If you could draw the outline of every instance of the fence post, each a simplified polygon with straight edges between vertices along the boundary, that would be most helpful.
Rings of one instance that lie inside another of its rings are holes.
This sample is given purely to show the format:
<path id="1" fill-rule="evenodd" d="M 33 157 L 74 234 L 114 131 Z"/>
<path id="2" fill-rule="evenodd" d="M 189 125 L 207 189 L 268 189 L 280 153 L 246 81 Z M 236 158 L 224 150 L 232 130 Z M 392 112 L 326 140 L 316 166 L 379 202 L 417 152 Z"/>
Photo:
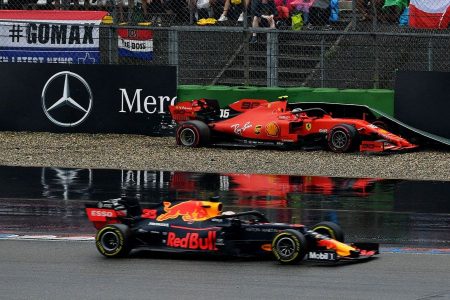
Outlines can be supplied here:
<path id="1" fill-rule="evenodd" d="M 179 64 L 178 37 L 178 32 L 175 28 L 174 30 L 169 30 L 168 35 L 168 48 L 169 54 L 168 59 L 169 65 L 174 66 L 176 66 L 176 79 L 177 85 L 179 82 Z"/>
<path id="2" fill-rule="evenodd" d="M 109 31 L 110 55 L 110 64 L 118 64 L 118 39 L 117 29 L 113 26 L 111 26 Z"/>
<path id="3" fill-rule="evenodd" d="M 114 0 L 107 0 L 108 4 L 106 4 L 111 6 L 108 8 L 108 12 L 110 12 L 110 13 L 113 18 L 114 22 L 119 23 L 123 21 L 118 19 L 118 9 L 116 4 Z"/>
<path id="4" fill-rule="evenodd" d="M 244 47 L 243 51 L 244 51 L 243 55 L 244 59 L 244 85 L 249 85 L 250 80 L 249 63 L 249 45 L 248 32 L 247 30 L 243 30 L 243 43 Z"/>
<path id="5" fill-rule="evenodd" d="M 433 69 L 433 47 L 432 38 L 430 38 L 428 44 L 428 71 L 432 71 Z"/>
<path id="6" fill-rule="evenodd" d="M 356 2 L 358 0 L 352 0 L 352 29 L 355 30 L 356 30 L 357 17 L 357 13 Z"/>
<path id="7" fill-rule="evenodd" d="M 376 31 L 378 27 L 378 19 L 377 4 L 372 1 L 371 0 L 372 17 L 372 31 Z"/>
<path id="8" fill-rule="evenodd" d="M 267 71 L 267 86 L 269 87 L 278 86 L 278 56 L 279 52 L 278 45 L 278 32 L 270 30 L 267 34 L 267 46 L 266 50 L 267 56 L 266 62 L 267 66 L 266 65 Z"/>
<path id="9" fill-rule="evenodd" d="M 325 42 L 323 37 L 322 36 L 320 47 L 321 45 L 320 62 L 320 74 L 321 86 L 323 89 L 324 85 L 324 81 L 325 73 L 324 67 L 325 69 Z"/>
<path id="10" fill-rule="evenodd" d="M 373 35 L 373 41 L 374 61 L 374 65 L 373 84 L 373 88 L 375 89 L 379 88 L 379 76 L 380 72 L 379 67 L 380 69 L 379 63 L 380 59 L 379 58 L 379 52 L 377 39 L 377 35 L 375 32 Z"/>
<path id="11" fill-rule="evenodd" d="M 243 47 L 244 54 L 243 52 L 244 62 L 244 85 L 249 85 L 250 80 L 249 61 L 249 47 L 248 22 L 248 18 L 247 9 L 242 10 L 244 14 L 243 29 L 243 43 L 244 49 Z"/>
<path id="12" fill-rule="evenodd" d="M 99 26 L 100 46 L 100 62 L 104 64 L 118 64 L 118 39 L 116 27 L 113 25 L 109 25 L 103 24 Z M 102 49 L 106 49 L 103 52 Z"/>

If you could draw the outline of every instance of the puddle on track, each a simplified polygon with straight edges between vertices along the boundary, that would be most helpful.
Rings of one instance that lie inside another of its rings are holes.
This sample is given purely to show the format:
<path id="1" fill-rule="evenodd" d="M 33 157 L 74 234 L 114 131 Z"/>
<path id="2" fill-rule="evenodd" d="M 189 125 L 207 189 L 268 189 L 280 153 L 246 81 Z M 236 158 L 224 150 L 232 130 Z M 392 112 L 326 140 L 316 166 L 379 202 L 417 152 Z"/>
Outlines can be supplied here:
<path id="1" fill-rule="evenodd" d="M 423 247 L 450 248 L 450 181 L 426 181 L 388 180 L 372 178 L 343 178 L 308 176 L 245 174 L 233 174 L 149 171 L 49 168 L 0 167 L 0 233 L 29 233 L 71 235 L 75 234 L 86 235 L 92 234 L 96 231 L 87 220 L 84 211 L 85 203 L 124 196 L 138 197 L 143 207 L 166 200 L 208 199 L 212 196 L 219 196 L 224 205 L 224 210 L 243 211 L 253 209 L 262 211 L 270 220 L 278 222 L 292 222 L 310 225 L 325 220 L 338 222 L 346 233 L 346 240 L 373 241 L 385 245 Z"/>

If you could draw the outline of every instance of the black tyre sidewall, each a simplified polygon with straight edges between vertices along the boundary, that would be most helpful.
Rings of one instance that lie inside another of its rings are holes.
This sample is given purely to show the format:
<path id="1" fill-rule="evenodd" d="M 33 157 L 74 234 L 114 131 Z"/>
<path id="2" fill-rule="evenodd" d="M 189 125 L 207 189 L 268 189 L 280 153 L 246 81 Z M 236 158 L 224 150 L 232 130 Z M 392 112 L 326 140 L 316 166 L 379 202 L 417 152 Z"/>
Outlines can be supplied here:
<path id="1" fill-rule="evenodd" d="M 183 123 L 177 130 L 176 136 L 177 144 L 180 145 L 190 147 L 195 147 L 199 146 L 200 140 L 200 134 L 198 129 L 195 125 L 191 124 L 189 124 Z M 181 137 L 182 132 L 187 129 L 190 130 L 192 130 L 195 135 L 195 140 L 193 144 L 191 145 L 187 145 L 182 142 Z"/>
<path id="2" fill-rule="evenodd" d="M 128 229 L 126 225 L 121 226 L 113 225 L 107 225 L 99 230 L 96 235 L 95 239 L 97 248 L 99 252 L 103 255 L 107 257 L 121 257 L 126 256 L 129 252 L 129 246 Z M 118 246 L 114 249 L 106 249 L 102 243 L 102 238 L 107 234 L 115 234 L 118 239 Z"/>
<path id="3" fill-rule="evenodd" d="M 358 143 L 357 133 L 355 128 L 349 125 L 345 124 L 340 124 L 342 125 L 337 125 L 331 130 L 327 140 L 329 149 L 334 152 L 341 153 L 353 151 Z M 338 133 L 342 133 L 346 135 L 347 140 L 346 144 L 342 147 L 336 147 L 333 143 L 333 139 L 335 134 L 337 134 Z"/>
<path id="4" fill-rule="evenodd" d="M 177 130 L 176 135 L 176 141 L 177 145 L 180 145 L 190 147 L 197 147 L 208 144 L 210 140 L 210 130 L 207 124 L 201 121 L 197 120 L 191 120 L 193 121 L 188 121 L 180 125 Z M 195 135 L 195 142 L 191 145 L 185 145 L 181 140 L 181 136 L 182 132 L 187 129 L 191 130 Z"/>
<path id="5" fill-rule="evenodd" d="M 272 251 L 276 259 L 282 264 L 295 264 L 301 261 L 305 257 L 306 253 L 306 240 L 304 236 L 300 233 L 294 230 L 285 230 L 285 231 L 278 233 L 274 238 L 272 242 Z M 277 247 L 278 243 L 283 239 L 286 239 L 292 242 L 294 249 L 293 254 L 287 257 L 280 253 L 279 249 Z"/>

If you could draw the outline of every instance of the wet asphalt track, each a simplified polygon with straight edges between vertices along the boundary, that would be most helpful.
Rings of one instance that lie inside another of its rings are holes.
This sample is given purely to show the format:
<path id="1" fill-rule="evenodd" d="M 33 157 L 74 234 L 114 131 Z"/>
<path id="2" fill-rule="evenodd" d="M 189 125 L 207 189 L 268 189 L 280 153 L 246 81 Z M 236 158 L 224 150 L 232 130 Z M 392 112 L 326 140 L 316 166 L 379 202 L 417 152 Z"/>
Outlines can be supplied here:
<path id="1" fill-rule="evenodd" d="M 226 260 L 189 258 L 183 257 L 174 258 L 161 257 L 155 258 L 146 253 L 126 259 L 105 259 L 97 252 L 92 241 L 36 241 L 0 240 L 0 299 L 7 299 L 441 299 L 450 299 L 450 254 L 418 254 L 384 253 L 378 258 L 365 263 L 347 265 L 331 266 L 308 264 L 297 266 L 281 266 L 272 261 Z"/>

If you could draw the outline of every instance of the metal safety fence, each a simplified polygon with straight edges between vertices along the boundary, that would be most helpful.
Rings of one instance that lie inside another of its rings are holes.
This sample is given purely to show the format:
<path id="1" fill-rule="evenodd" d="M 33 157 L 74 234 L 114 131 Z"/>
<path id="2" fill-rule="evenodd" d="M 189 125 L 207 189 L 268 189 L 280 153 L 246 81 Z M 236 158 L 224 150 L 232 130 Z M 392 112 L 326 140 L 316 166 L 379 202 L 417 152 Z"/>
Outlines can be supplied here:
<path id="1" fill-rule="evenodd" d="M 437 34 L 374 32 L 311 32 L 303 33 L 288 31 L 257 32 L 259 42 L 253 45 L 248 42 L 253 31 L 210 30 L 193 28 L 159 33 L 167 36 L 168 63 L 178 66 L 179 84 L 230 85 L 279 86 L 287 87 L 296 86 L 349 88 L 394 88 L 395 71 L 402 70 L 433 71 L 450 71 L 450 61 L 448 57 L 450 45 L 450 34 L 446 33 Z M 161 53 L 162 59 L 165 53 Z"/>
<path id="2" fill-rule="evenodd" d="M 177 84 L 277 86 L 286 87 L 297 86 L 351 88 L 394 88 L 395 72 L 399 70 L 450 71 L 450 31 L 446 28 L 419 29 L 400 25 L 399 20 L 408 3 L 404 1 L 384 1 L 397 4 L 388 9 L 376 1 L 338 1 L 338 19 L 332 20 L 331 0 L 328 5 L 326 13 L 319 11 L 315 17 L 312 5 L 308 23 L 304 19 L 301 28 L 294 28 L 292 20 L 278 20 L 274 29 L 253 27 L 251 15 L 245 10 L 234 11 L 233 2 L 228 10 L 227 19 L 222 22 L 188 25 L 193 22 L 187 1 L 178 1 L 186 5 L 184 12 L 177 10 L 143 14 L 142 3 L 124 3 L 122 10 L 129 22 L 121 23 L 119 8 L 116 4 L 107 8 L 114 17 L 113 22 L 90 29 L 91 34 L 88 38 L 97 39 L 100 51 L 98 63 L 138 65 L 172 65 L 178 67 Z M 27 21 L 22 21 L 24 40 L 32 35 L 38 41 L 52 38 L 51 22 L 47 26 Z M 1 46 L 13 42 L 18 22 L 0 21 L 0 62 L 13 61 L 2 55 Z M 38 0 L 35 6 L 62 9 L 82 9 L 98 9 L 100 4 L 91 0 L 86 8 L 83 3 L 65 2 L 63 6 L 55 6 L 56 2 L 41 4 Z M 21 62 L 47 62 L 25 55 L 19 55 Z M 3 8 L 13 8 L 11 0 L 2 0 Z M 216 21 L 222 16 L 223 7 L 215 12 Z M 79 59 L 75 61 L 49 61 L 52 62 L 87 63 Z M 247 22 L 237 22 L 242 11 Z M 67 41 L 67 47 L 77 45 L 77 41 Z M 130 50 L 132 55 L 123 55 L 123 48 Z M 196 13 L 193 21 L 205 15 Z M 92 34 L 93 30 L 98 30 L 98 35 Z"/>
<path id="3" fill-rule="evenodd" d="M 107 11 L 113 16 L 116 23 L 126 22 L 130 23 L 149 22 L 163 26 L 170 25 L 216 25 L 240 27 L 253 26 L 293 27 L 297 29 L 326 26 L 348 21 L 365 23 L 368 28 L 373 23 L 382 23 L 418 26 L 423 26 L 445 28 L 449 26 L 448 0 L 437 0 L 431 1 L 411 0 L 0 0 L 0 10 L 68 10 L 87 11 L 98 10 Z M 422 10 L 432 11 L 431 15 L 424 14 Z"/>

